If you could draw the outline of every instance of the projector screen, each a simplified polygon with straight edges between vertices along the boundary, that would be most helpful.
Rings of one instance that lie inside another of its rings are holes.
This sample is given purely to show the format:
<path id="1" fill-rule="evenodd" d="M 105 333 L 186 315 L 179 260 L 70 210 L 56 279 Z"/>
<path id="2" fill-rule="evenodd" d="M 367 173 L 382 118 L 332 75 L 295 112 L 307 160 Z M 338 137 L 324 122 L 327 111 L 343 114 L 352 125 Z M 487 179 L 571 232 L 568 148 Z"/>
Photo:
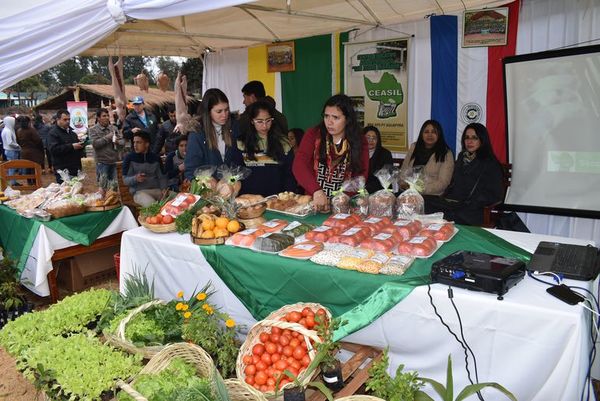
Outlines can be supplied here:
<path id="1" fill-rule="evenodd" d="M 508 159 L 512 166 L 512 179 L 505 203 L 512 209 L 520 211 L 588 217 L 600 217 L 600 45 L 531 54 L 506 58 L 504 63 L 508 144 Z"/>

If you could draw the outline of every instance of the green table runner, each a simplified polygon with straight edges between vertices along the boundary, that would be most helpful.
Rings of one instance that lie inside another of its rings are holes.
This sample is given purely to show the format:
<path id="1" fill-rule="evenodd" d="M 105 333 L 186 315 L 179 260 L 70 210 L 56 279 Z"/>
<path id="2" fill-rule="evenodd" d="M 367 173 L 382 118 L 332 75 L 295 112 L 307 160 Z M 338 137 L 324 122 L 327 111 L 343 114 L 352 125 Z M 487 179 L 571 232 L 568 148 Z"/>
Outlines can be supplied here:
<path id="1" fill-rule="evenodd" d="M 275 255 L 254 252 L 250 250 L 227 246 L 200 246 L 203 255 L 220 277 L 257 320 L 263 319 L 271 312 L 285 305 L 300 302 L 317 302 L 329 308 L 334 316 L 340 316 L 349 323 L 335 333 L 338 340 L 368 325 L 403 299 L 418 285 L 425 285 L 429 283 L 432 263 L 458 250 L 467 250 L 484 252 L 527 260 L 530 255 L 525 251 L 478 227 L 459 226 L 459 232 L 451 241 L 443 245 L 432 257 L 425 259 L 417 259 L 403 276 L 374 275 L 319 265 L 310 262 L 285 258 Z M 320 224 L 327 216 L 316 215 L 302 221 Z M 280 218 L 291 219 L 275 213 L 267 213 L 266 218 Z"/>
<path id="2" fill-rule="evenodd" d="M 6 206 L 0 205 L 0 242 L 6 251 L 9 258 L 18 261 L 19 272 L 23 271 L 28 256 L 39 229 L 40 225 L 45 225 L 66 239 L 84 246 L 90 246 L 98 237 L 112 222 L 121 211 L 121 207 L 103 212 L 90 212 L 78 215 L 65 217 L 47 222 L 42 222 L 38 220 L 25 218 Z"/>

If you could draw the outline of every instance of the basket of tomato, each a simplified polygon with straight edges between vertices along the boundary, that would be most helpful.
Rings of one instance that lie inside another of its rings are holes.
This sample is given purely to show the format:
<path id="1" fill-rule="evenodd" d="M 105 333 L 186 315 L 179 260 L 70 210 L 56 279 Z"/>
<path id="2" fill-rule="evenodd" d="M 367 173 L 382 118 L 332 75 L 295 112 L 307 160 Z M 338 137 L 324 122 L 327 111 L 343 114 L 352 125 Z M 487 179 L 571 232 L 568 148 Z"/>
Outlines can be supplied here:
<path id="1" fill-rule="evenodd" d="M 153 216 L 140 216 L 137 221 L 144 227 L 149 230 L 156 233 L 167 233 L 176 231 L 176 226 L 174 217 L 170 215 L 163 215 L 159 213 Z"/>
<path id="2" fill-rule="evenodd" d="M 268 400 L 280 396 L 283 389 L 294 385 L 293 380 L 284 373 L 286 371 L 295 376 L 303 386 L 310 381 L 312 374 L 305 374 L 305 370 L 311 363 L 315 356 L 314 343 L 321 341 L 315 329 L 319 322 L 326 324 L 331 318 L 330 312 L 319 304 L 309 303 L 300 303 L 285 306 L 272 313 L 265 319 L 255 324 L 250 330 L 247 337 L 240 350 L 236 365 L 236 373 L 241 382 L 261 392 Z"/>

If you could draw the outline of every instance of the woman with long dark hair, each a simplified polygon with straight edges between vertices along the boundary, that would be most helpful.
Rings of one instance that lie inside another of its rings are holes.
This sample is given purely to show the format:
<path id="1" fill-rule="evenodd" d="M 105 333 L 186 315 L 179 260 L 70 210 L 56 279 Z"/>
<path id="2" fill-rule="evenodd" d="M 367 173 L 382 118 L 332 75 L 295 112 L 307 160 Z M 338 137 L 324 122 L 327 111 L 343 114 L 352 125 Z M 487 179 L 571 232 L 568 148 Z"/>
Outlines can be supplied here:
<path id="1" fill-rule="evenodd" d="M 235 145 L 238 135 L 238 124 L 230 115 L 228 98 L 222 91 L 216 88 L 210 88 L 204 94 L 199 109 L 200 121 L 188 136 L 188 145 L 184 163 L 185 167 L 185 179 L 192 180 L 196 169 L 201 166 L 210 165 L 217 166 L 224 163 L 231 165 L 237 151 Z"/>
<path id="2" fill-rule="evenodd" d="M 393 160 L 391 152 L 382 146 L 380 130 L 374 126 L 368 126 L 363 129 L 363 133 L 367 141 L 369 154 L 369 172 L 365 188 L 370 194 L 382 189 L 381 183 L 377 177 L 373 174 L 384 167 L 384 166 L 393 164 Z"/>
<path id="3" fill-rule="evenodd" d="M 403 162 L 401 169 L 401 173 L 412 167 L 423 166 L 423 171 L 425 187 L 421 194 L 430 195 L 442 195 L 451 181 L 454 168 L 454 161 L 452 152 L 446 144 L 440 123 L 435 120 L 427 120 L 423 124 L 420 130 L 418 138 L 416 142 L 412 144 Z"/>
<path id="4" fill-rule="evenodd" d="M 457 158 L 451 183 L 442 197 L 431 196 L 425 196 L 425 213 L 443 212 L 446 219 L 460 224 L 479 225 L 483 224 L 483 207 L 502 200 L 503 192 L 502 182 L 503 178 L 501 166 L 493 152 L 486 127 L 478 123 L 473 123 L 466 126 L 463 132 L 461 140 L 462 149 Z"/>
<path id="5" fill-rule="evenodd" d="M 297 181 L 313 198 L 313 202 L 318 211 L 329 211 L 329 200 L 334 191 L 338 190 L 345 179 L 362 174 L 366 179 L 368 175 L 369 155 L 366 140 L 362 134 L 358 123 L 351 99 L 347 95 L 337 94 L 328 99 L 323 108 L 323 119 L 319 125 L 308 130 L 304 136 L 295 157 L 293 165 L 293 172 Z"/>
<path id="6" fill-rule="evenodd" d="M 251 104 L 247 110 L 250 123 L 240 135 L 237 141 L 238 154 L 241 158 L 238 163 L 249 168 L 253 172 L 242 183 L 241 193 L 259 194 L 265 196 L 276 194 L 285 191 L 295 191 L 296 184 L 291 171 L 293 156 L 287 136 L 274 118 L 275 113 L 273 105 L 266 101 L 260 100 Z"/>

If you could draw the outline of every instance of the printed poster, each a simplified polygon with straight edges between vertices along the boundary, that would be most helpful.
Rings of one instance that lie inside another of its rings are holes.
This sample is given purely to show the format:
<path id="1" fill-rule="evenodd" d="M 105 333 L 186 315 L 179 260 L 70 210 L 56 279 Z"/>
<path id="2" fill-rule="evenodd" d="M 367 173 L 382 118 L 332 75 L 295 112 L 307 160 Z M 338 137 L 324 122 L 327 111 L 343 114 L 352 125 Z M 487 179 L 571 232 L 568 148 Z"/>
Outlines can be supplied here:
<path id="1" fill-rule="evenodd" d="M 70 114 L 70 125 L 74 132 L 80 136 L 86 134 L 88 129 L 88 105 L 86 101 L 74 102 L 76 101 L 68 101 L 67 104 L 67 108 Z"/>
<path id="2" fill-rule="evenodd" d="M 345 43 L 345 63 L 346 67 L 345 86 L 345 93 L 352 98 L 363 113 L 364 126 L 373 125 L 381 131 L 382 145 L 392 152 L 406 152 L 408 148 L 407 122 L 408 108 L 407 94 L 408 82 L 408 38 L 356 43 Z"/>

